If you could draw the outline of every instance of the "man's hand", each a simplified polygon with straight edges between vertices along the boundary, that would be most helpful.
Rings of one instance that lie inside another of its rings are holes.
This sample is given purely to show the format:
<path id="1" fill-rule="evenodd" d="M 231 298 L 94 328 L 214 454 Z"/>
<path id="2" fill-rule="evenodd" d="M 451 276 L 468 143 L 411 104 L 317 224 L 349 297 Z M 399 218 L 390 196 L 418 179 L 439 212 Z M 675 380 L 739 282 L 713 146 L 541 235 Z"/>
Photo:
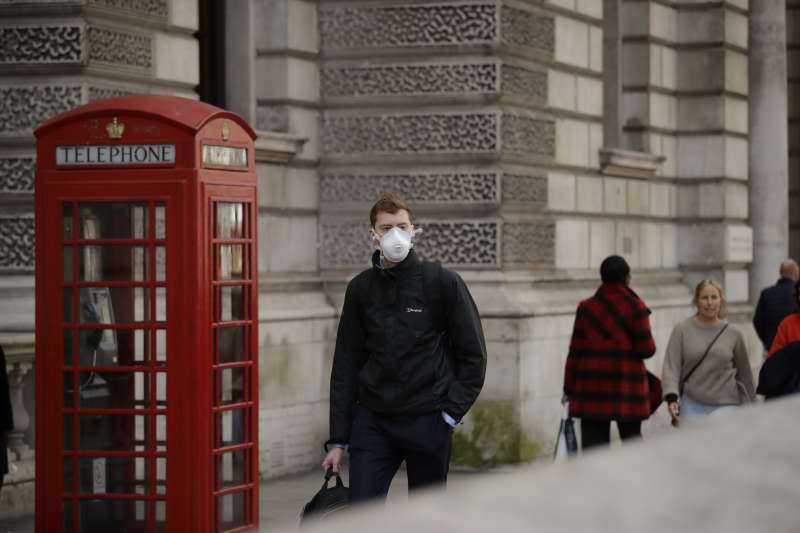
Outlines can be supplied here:
<path id="1" fill-rule="evenodd" d="M 340 468 L 345 452 L 344 448 L 337 447 L 333 447 L 327 454 L 325 458 L 322 463 L 322 467 L 326 470 L 331 469 L 335 472 L 339 472 Z"/>

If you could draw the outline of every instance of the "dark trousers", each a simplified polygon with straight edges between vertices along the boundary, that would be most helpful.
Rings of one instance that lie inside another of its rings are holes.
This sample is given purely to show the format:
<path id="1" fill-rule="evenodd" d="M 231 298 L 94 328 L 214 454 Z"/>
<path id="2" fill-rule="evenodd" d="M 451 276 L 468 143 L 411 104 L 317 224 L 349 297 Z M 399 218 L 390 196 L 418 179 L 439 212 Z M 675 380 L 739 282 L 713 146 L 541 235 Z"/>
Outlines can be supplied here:
<path id="1" fill-rule="evenodd" d="M 446 483 L 452 446 L 452 430 L 438 412 L 412 417 L 387 417 L 374 413 L 363 407 L 358 407 L 354 418 L 349 447 L 350 465 L 349 478 L 351 503 L 386 498 L 392 480 L 402 462 L 406 462 L 409 491 Z"/>
<path id="2" fill-rule="evenodd" d="M 610 441 L 610 428 L 611 420 L 603 420 L 581 419 L 582 449 L 586 450 L 594 446 L 608 445 Z M 641 421 L 616 421 L 620 436 L 622 440 L 641 437 Z"/>

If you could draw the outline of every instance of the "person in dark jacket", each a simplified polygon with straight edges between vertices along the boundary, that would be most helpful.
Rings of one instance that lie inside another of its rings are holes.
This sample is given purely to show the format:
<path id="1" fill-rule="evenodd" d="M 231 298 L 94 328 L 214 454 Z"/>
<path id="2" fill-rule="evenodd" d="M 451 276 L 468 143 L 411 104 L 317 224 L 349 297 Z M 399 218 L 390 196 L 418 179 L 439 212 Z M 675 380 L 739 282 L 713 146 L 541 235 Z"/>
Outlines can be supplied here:
<path id="1" fill-rule="evenodd" d="M 593 296 L 579 303 L 577 311 L 565 369 L 563 401 L 568 401 L 570 415 L 581 419 L 582 448 L 586 449 L 610 442 L 610 422 L 615 420 L 622 440 L 641 436 L 641 421 L 648 418 L 651 412 L 649 384 L 644 360 L 654 355 L 656 347 L 651 332 L 649 318 L 650 310 L 628 285 L 630 280 L 630 269 L 623 257 L 610 256 L 603 261 L 600 268 L 602 283 Z"/>
<path id="2" fill-rule="evenodd" d="M 793 287 L 800 277 L 800 270 L 796 262 L 790 258 L 781 263 L 779 271 L 780 277 L 776 284 L 763 290 L 760 295 L 753 318 L 753 323 L 756 331 L 763 344 L 765 352 L 770 350 L 780 323 L 787 316 L 798 311 L 793 296 Z"/>
<path id="3" fill-rule="evenodd" d="M 410 208 L 396 196 L 385 193 L 371 209 L 369 236 L 377 248 L 372 257 L 373 266 L 353 278 L 347 287 L 338 329 L 331 375 L 330 402 L 330 450 L 323 462 L 323 468 L 338 471 L 347 446 L 350 460 L 350 497 L 353 502 L 386 497 L 393 477 L 402 462 L 406 462 L 409 490 L 445 483 L 449 467 L 453 429 L 472 406 L 483 386 L 487 357 L 484 337 L 478 311 L 467 287 L 458 274 L 418 258 L 411 246 L 414 235 Z"/>
<path id="4" fill-rule="evenodd" d="M 0 488 L 2 488 L 4 476 L 9 472 L 9 467 L 7 445 L 7 432 L 14 430 L 13 415 L 10 400 L 10 391 L 8 378 L 6 368 L 6 360 L 3 348 L 0 345 Z"/>

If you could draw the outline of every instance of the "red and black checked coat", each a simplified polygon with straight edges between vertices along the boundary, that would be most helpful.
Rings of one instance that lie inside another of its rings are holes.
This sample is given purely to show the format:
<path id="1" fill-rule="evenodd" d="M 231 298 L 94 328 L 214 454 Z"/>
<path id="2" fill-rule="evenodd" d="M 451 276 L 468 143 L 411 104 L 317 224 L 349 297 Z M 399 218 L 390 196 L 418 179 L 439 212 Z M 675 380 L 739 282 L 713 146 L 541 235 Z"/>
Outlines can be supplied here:
<path id="1" fill-rule="evenodd" d="M 623 283 L 604 283 L 598 289 L 594 296 L 581 302 L 578 307 L 565 370 L 564 393 L 569 397 L 570 415 L 580 418 L 632 421 L 647 419 L 650 414 L 649 385 L 643 360 L 654 355 L 656 347 L 651 332 L 649 318 L 650 311 L 636 294 Z"/>

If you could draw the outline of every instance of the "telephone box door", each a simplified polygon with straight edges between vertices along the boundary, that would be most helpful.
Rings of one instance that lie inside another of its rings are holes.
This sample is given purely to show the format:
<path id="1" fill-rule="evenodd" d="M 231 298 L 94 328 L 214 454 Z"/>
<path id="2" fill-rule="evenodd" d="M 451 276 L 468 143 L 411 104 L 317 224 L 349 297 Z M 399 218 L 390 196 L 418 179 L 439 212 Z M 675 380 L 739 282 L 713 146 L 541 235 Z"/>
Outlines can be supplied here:
<path id="1" fill-rule="evenodd" d="M 180 302 L 175 264 L 182 252 L 176 225 L 181 216 L 176 185 L 115 185 L 113 194 L 94 197 L 83 188 L 67 185 L 55 187 L 40 223 L 45 223 L 42 256 L 53 261 L 43 281 L 52 307 L 46 320 L 45 353 L 63 353 L 61 364 L 48 365 L 46 383 L 62 383 L 60 390 L 42 391 L 60 397 L 60 407 L 47 412 L 49 435 L 61 435 L 62 446 L 50 445 L 42 458 L 49 474 L 44 490 L 49 492 L 46 502 L 62 501 L 62 507 L 46 514 L 44 530 L 88 533 L 112 531 L 130 533 L 165 531 L 172 459 L 170 393 L 177 368 L 173 363 Z"/>

